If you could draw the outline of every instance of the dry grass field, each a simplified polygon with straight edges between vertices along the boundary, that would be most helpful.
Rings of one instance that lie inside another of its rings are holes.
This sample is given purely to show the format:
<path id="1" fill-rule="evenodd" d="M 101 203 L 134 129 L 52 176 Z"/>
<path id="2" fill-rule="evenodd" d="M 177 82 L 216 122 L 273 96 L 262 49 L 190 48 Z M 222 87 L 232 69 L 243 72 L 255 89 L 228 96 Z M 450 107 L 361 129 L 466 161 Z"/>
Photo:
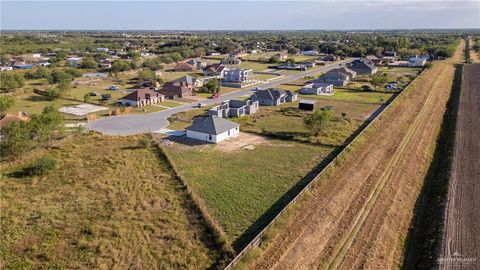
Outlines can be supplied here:
<path id="1" fill-rule="evenodd" d="M 11 164 L 2 164 L 1 199 L 1 242 L 0 249 L 1 259 L 0 268 L 7 269 L 204 269 L 210 267 L 219 257 L 218 248 L 213 245 L 214 241 L 178 179 L 174 178 L 168 165 L 154 147 L 139 147 L 139 137 L 104 137 L 97 135 L 77 135 L 66 139 L 53 149 L 37 151 Z M 41 177 L 23 177 L 17 174 L 36 157 L 47 155 L 57 160 L 56 169 Z"/>
<path id="2" fill-rule="evenodd" d="M 394 102 L 393 107 L 384 114 L 349 151 L 348 155 L 337 163 L 323 176 L 315 187 L 294 211 L 281 222 L 282 224 L 256 252 L 257 258 L 243 264 L 252 269 L 309 269 L 314 268 L 343 269 L 387 269 L 398 268 L 401 263 L 404 241 L 412 218 L 414 205 L 421 188 L 432 153 L 445 107 L 451 89 L 454 67 L 449 64 L 438 63 L 430 70 L 415 80 L 408 90 Z"/>

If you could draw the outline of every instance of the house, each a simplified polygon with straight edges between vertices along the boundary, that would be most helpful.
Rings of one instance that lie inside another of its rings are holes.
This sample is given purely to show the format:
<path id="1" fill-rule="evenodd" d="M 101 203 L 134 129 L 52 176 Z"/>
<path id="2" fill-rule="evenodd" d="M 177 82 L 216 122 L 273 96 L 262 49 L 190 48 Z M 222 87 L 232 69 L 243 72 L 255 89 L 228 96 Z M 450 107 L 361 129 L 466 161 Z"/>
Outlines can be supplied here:
<path id="1" fill-rule="evenodd" d="M 209 52 L 208 51 L 207 56 L 219 56 L 222 55 L 218 52 Z"/>
<path id="2" fill-rule="evenodd" d="M 374 66 L 374 64 L 370 61 L 369 60 L 364 58 L 365 59 L 357 59 L 348 64 L 349 69 L 353 70 L 354 71 L 358 74 L 364 74 L 371 75 L 375 74 L 378 70 L 378 68 Z"/>
<path id="3" fill-rule="evenodd" d="M 230 55 L 226 57 L 221 60 L 221 64 L 226 65 L 240 65 L 242 61 L 236 56 L 231 54 Z"/>
<path id="4" fill-rule="evenodd" d="M 33 65 L 31 64 L 17 64 L 12 67 L 15 69 L 32 69 L 33 67 Z"/>
<path id="5" fill-rule="evenodd" d="M 344 67 L 341 68 L 333 69 L 323 74 L 316 79 L 308 82 L 315 83 L 323 83 L 332 84 L 335 86 L 346 86 L 350 80 L 356 76 L 356 72 Z"/>
<path id="6" fill-rule="evenodd" d="M 281 61 L 283 61 L 287 59 L 288 58 L 288 54 L 285 52 L 281 52 L 274 55 L 274 57 L 276 57 Z"/>
<path id="7" fill-rule="evenodd" d="M 13 67 L 7 66 L 0 66 L 0 71 L 9 71 L 13 70 Z"/>
<path id="8" fill-rule="evenodd" d="M 233 69 L 229 69 L 224 71 L 224 76 L 223 81 L 227 82 L 231 82 L 244 83 L 251 81 L 251 77 L 253 76 L 253 71 L 252 69 L 234 68 Z"/>
<path id="9" fill-rule="evenodd" d="M 426 58 L 422 57 L 414 56 L 416 57 L 410 57 L 408 60 L 410 66 L 417 67 L 421 67 L 425 65 L 426 63 Z"/>
<path id="10" fill-rule="evenodd" d="M 189 84 L 185 81 L 181 81 L 183 82 L 168 82 L 164 84 L 162 89 L 159 92 L 165 96 L 165 97 L 170 99 L 177 98 L 182 98 L 186 97 L 191 96 L 195 93 L 195 88 L 193 84 Z"/>
<path id="11" fill-rule="evenodd" d="M 112 64 L 112 61 L 110 59 L 106 58 L 100 58 L 98 62 L 101 69 L 106 70 L 110 69 Z"/>
<path id="12" fill-rule="evenodd" d="M 207 142 L 217 143 L 224 140 L 238 135 L 240 131 L 239 129 L 240 125 L 236 123 L 223 118 L 212 116 L 208 116 L 210 117 L 195 118 L 193 124 L 186 128 L 186 137 Z"/>
<path id="13" fill-rule="evenodd" d="M 193 85 L 193 87 L 198 88 L 203 86 L 204 82 L 204 81 L 196 77 L 195 77 L 187 75 L 182 77 L 181 77 L 172 81 L 174 83 L 184 83 L 188 85 Z"/>
<path id="14" fill-rule="evenodd" d="M 4 115 L 3 118 L 0 119 L 0 129 L 4 128 L 7 125 L 12 122 L 21 122 L 28 121 L 29 119 L 28 115 L 25 114 L 27 113 L 19 112 L 15 115 L 9 114 Z"/>
<path id="15" fill-rule="evenodd" d="M 383 54 L 384 57 L 392 57 L 396 58 L 397 56 L 396 52 L 394 51 L 385 51 Z"/>
<path id="16" fill-rule="evenodd" d="M 316 101 L 310 100 L 300 100 L 299 103 L 299 109 L 303 110 L 314 111 L 316 108 L 318 103 Z"/>
<path id="17" fill-rule="evenodd" d="M 126 106 L 141 107 L 154 104 L 159 103 L 164 101 L 164 96 L 161 94 L 157 92 L 147 88 L 142 88 L 144 89 L 139 89 L 125 96 L 118 100 L 119 103 Z"/>
<path id="18" fill-rule="evenodd" d="M 313 83 L 306 85 L 300 89 L 300 93 L 303 94 L 323 95 L 332 95 L 333 93 L 333 84 L 329 83 Z"/>
<path id="19" fill-rule="evenodd" d="M 78 67 L 81 63 L 83 59 L 82 57 L 69 57 L 71 58 L 67 58 L 67 60 L 69 64 L 69 66 L 74 67 Z"/>
<path id="20" fill-rule="evenodd" d="M 297 64 L 289 62 L 285 62 L 277 65 L 277 69 L 294 70 L 307 70 L 307 67 L 305 65 Z"/>
<path id="21" fill-rule="evenodd" d="M 249 99 L 250 100 L 230 100 L 224 101 L 219 105 L 209 110 L 208 113 L 209 116 L 224 117 L 224 118 L 235 117 L 239 117 L 243 116 L 247 114 L 251 114 L 255 113 L 259 105 L 258 101 Z"/>
<path id="22" fill-rule="evenodd" d="M 185 62 L 181 62 L 176 65 L 174 69 L 177 72 L 192 72 L 196 70 L 197 69 L 193 66 Z"/>
<path id="23" fill-rule="evenodd" d="M 258 101 L 260 105 L 269 106 L 277 106 L 286 102 L 292 102 L 296 100 L 297 100 L 298 94 L 295 93 L 291 91 L 287 91 L 283 90 L 270 88 L 270 89 L 261 90 L 261 89 L 256 91 L 254 95 L 253 94 L 252 99 Z"/>
<path id="24" fill-rule="evenodd" d="M 222 79 L 224 76 L 224 72 L 227 68 L 223 64 L 219 63 L 215 63 L 217 64 L 213 64 L 206 66 L 203 70 L 203 72 L 204 76 L 209 77 L 216 77 L 220 79 Z"/>
<path id="25" fill-rule="evenodd" d="M 315 50 L 307 50 L 299 52 L 303 55 L 308 56 L 315 56 L 319 55 L 319 52 Z"/>
<path id="26" fill-rule="evenodd" d="M 365 58 L 372 62 L 375 65 L 379 65 L 383 64 L 383 59 L 376 57 L 378 56 L 372 55 L 367 55 Z"/>
<path id="27" fill-rule="evenodd" d="M 104 47 L 103 47 L 96 48 L 96 51 L 99 52 L 108 52 L 109 50 L 109 49 Z"/>
<path id="28" fill-rule="evenodd" d="M 315 67 L 316 65 L 316 63 L 315 62 L 307 61 L 302 61 L 297 64 L 303 65 L 308 68 Z"/>
<path id="29" fill-rule="evenodd" d="M 328 54 L 330 55 L 326 55 L 321 58 L 321 60 L 326 61 L 335 61 L 337 60 L 337 56 L 333 55 L 334 54 Z"/>

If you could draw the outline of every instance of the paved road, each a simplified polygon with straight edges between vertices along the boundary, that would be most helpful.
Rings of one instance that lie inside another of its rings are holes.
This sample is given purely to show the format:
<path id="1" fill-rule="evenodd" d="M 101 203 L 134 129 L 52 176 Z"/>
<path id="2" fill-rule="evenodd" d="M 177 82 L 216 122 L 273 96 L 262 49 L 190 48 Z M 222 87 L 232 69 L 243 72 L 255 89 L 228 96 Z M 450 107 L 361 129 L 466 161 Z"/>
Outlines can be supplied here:
<path id="1" fill-rule="evenodd" d="M 147 114 L 129 115 L 116 116 L 99 119 L 86 125 L 86 129 L 94 130 L 109 135 L 129 135 L 152 132 L 165 128 L 170 124 L 167 118 L 174 114 L 194 109 L 199 102 L 199 101 L 162 111 Z M 242 96 L 254 94 L 254 89 L 258 87 L 265 88 L 275 87 L 281 84 L 288 83 L 313 74 L 330 70 L 339 66 L 340 65 L 351 61 L 350 59 L 342 61 L 308 70 L 301 73 L 286 75 L 280 79 L 246 88 L 238 91 L 222 95 L 216 99 L 209 99 L 203 100 L 200 102 L 207 105 L 211 105 Z"/>

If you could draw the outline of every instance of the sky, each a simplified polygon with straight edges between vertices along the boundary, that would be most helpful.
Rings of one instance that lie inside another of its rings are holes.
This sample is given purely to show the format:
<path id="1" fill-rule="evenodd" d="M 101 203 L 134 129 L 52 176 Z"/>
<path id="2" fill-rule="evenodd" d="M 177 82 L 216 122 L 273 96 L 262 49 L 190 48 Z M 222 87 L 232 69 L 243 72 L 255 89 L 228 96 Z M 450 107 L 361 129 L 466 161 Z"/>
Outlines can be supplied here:
<path id="1" fill-rule="evenodd" d="M 480 28 L 480 0 L 469 1 L 415 0 L 358 0 L 342 1 L 328 0 L 294 1 L 172 1 L 115 1 L 111 0 L 101 1 L 78 1 L 73 0 L 51 1 L 0 0 L 0 30 L 7 30 L 324 30 L 397 29 Z"/>

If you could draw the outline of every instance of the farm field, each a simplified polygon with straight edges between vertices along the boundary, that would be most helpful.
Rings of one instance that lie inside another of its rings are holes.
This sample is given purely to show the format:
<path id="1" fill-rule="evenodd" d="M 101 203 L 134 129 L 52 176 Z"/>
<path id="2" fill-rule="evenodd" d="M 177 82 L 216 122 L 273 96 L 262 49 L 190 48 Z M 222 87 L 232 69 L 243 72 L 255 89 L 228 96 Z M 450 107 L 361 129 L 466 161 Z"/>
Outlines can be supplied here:
<path id="1" fill-rule="evenodd" d="M 281 225 L 257 251 L 258 258 L 243 263 L 252 269 L 262 269 L 277 268 L 281 269 L 338 268 L 345 269 L 368 268 L 373 269 L 382 268 L 389 269 L 398 267 L 401 263 L 405 236 L 408 231 L 415 202 L 420 191 L 429 161 L 452 84 L 453 65 L 439 63 L 415 80 L 411 86 L 375 124 L 366 131 L 366 137 L 360 139 L 344 158 L 331 169 L 324 174 L 306 198 L 296 207 L 296 211 L 281 221 Z"/>
<path id="2" fill-rule="evenodd" d="M 480 240 L 479 236 L 477 232 L 480 231 L 480 218 L 478 194 L 480 193 L 480 187 L 477 180 L 480 179 L 480 161 L 477 154 L 480 153 L 480 145 L 478 139 L 477 132 L 480 127 L 478 97 L 480 94 L 480 87 L 477 82 L 480 78 L 480 64 L 464 65 L 464 67 L 456 132 L 451 178 L 448 194 L 443 237 L 442 249 L 440 258 L 454 258 L 456 253 L 461 254 L 462 258 L 474 258 L 478 257 L 478 244 Z M 461 267 L 467 269 L 475 269 L 480 267 L 479 260 L 471 262 L 448 262 L 440 263 L 440 269 L 458 269 Z"/>
<path id="3" fill-rule="evenodd" d="M 220 255 L 213 239 L 179 181 L 174 178 L 166 162 L 154 148 L 138 146 L 140 137 L 104 137 L 97 135 L 76 135 L 65 139 L 49 150 L 38 150 L 14 162 L 2 164 L 1 199 L 2 217 L 1 221 L 2 241 L 0 252 L 2 259 L 2 266 L 6 269 L 87 268 L 102 269 L 125 268 L 146 269 L 197 269 L 210 267 Z M 46 154 L 57 161 L 56 169 L 43 176 L 22 176 L 19 172 L 33 160 Z"/>

